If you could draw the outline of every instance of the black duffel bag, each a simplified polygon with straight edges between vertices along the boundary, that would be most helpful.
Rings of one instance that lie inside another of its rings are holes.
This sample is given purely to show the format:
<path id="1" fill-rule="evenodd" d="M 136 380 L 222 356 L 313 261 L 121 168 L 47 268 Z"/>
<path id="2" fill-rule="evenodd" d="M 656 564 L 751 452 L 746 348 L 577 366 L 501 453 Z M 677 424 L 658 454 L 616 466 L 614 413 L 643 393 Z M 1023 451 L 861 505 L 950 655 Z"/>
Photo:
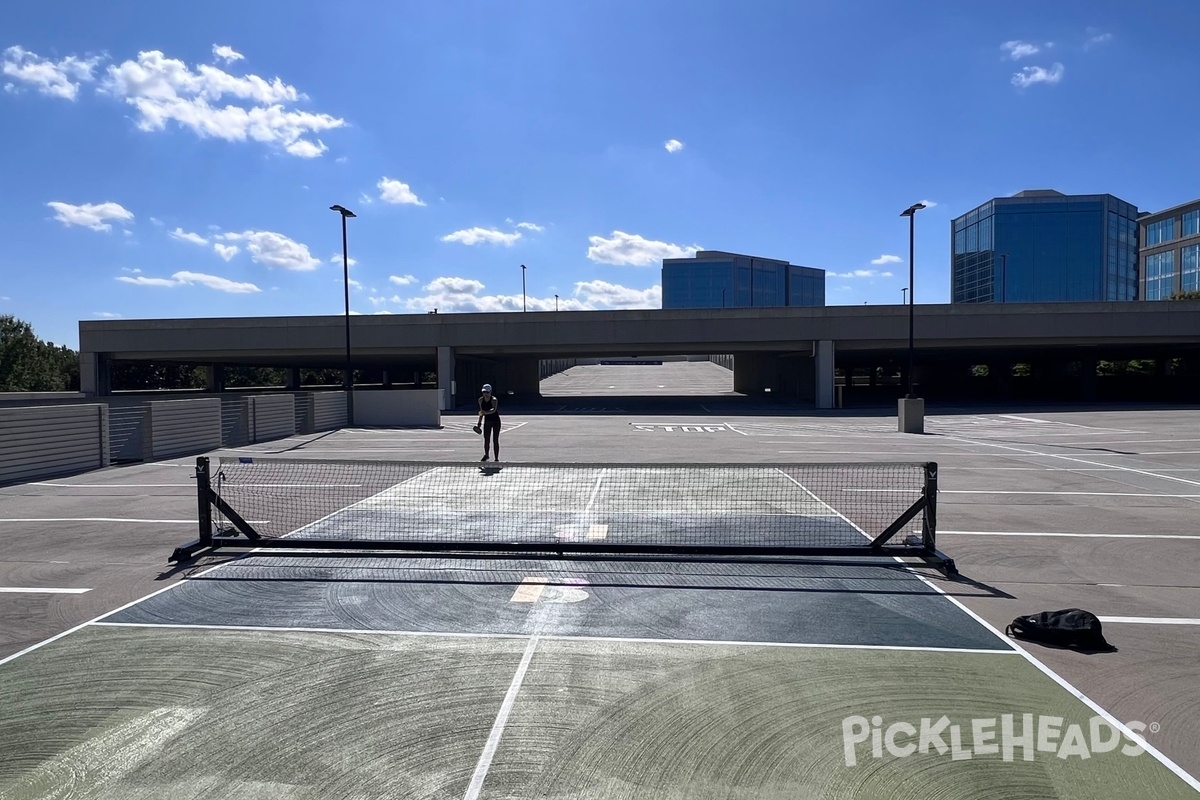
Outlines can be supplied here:
<path id="1" fill-rule="evenodd" d="M 1110 651 L 1115 649 L 1104 637 L 1100 620 L 1092 613 L 1074 608 L 1045 612 L 1016 618 L 1006 629 L 1006 634 L 1013 637 L 1050 645 L 1105 651 Z"/>

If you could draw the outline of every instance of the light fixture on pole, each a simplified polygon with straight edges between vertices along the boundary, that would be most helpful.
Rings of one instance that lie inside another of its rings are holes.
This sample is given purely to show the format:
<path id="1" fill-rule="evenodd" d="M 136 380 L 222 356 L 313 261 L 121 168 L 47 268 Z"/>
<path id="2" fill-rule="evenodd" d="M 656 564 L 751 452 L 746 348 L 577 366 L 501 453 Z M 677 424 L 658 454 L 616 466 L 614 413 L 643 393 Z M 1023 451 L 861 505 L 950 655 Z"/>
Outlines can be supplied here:
<path id="1" fill-rule="evenodd" d="M 906 304 L 907 302 L 907 287 L 902 287 L 902 304 Z"/>
<path id="2" fill-rule="evenodd" d="M 909 312 L 908 375 L 908 387 L 907 398 L 912 399 L 914 395 L 914 316 L 915 294 L 913 289 L 914 283 L 914 249 L 915 215 L 917 211 L 924 209 L 926 205 L 922 203 L 916 203 L 901 213 L 902 217 L 908 217 L 910 222 L 909 229 L 910 246 L 909 251 L 909 276 L 908 299 Z"/>
<path id="3" fill-rule="evenodd" d="M 345 369 L 343 382 L 346 393 L 347 411 L 347 424 L 353 424 L 353 371 L 351 355 L 349 286 L 348 267 L 347 219 L 357 217 L 353 212 L 340 205 L 335 204 L 329 208 L 340 214 L 342 222 L 342 233 L 345 303 Z"/>
<path id="4" fill-rule="evenodd" d="M 523 307 L 523 311 L 527 311 L 526 296 L 526 265 L 522 264 L 521 266 L 522 274 L 522 287 Z"/>

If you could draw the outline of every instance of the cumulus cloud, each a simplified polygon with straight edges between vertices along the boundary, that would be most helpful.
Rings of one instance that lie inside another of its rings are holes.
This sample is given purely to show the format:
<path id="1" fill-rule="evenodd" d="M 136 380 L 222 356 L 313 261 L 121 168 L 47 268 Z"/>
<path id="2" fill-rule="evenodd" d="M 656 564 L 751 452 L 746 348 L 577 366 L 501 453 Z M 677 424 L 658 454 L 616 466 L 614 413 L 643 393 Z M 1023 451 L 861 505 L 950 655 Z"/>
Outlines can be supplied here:
<path id="1" fill-rule="evenodd" d="M 320 261 L 313 257 L 307 246 L 279 233 L 267 231 L 246 231 L 241 233 L 227 233 L 214 237 L 225 241 L 243 242 L 253 261 L 273 268 L 277 267 L 295 271 L 309 271 L 317 269 L 320 265 Z"/>
<path id="2" fill-rule="evenodd" d="M 44 58 L 19 46 L 13 46 L 4 50 L 0 57 L 0 73 L 32 87 L 42 94 L 72 101 L 76 99 L 81 85 L 94 81 L 93 72 L 102 59 L 98 57 L 82 58 L 71 56 L 56 61 Z M 5 88 L 12 93 L 16 93 L 18 84 L 8 83 Z"/>
<path id="3" fill-rule="evenodd" d="M 1001 45 L 1001 49 L 1005 51 L 1010 59 L 1014 61 L 1034 55 L 1041 52 L 1041 48 L 1035 44 L 1018 40 L 1006 41 Z"/>
<path id="4" fill-rule="evenodd" d="M 442 242 L 456 242 L 470 246 L 485 244 L 511 246 L 522 238 L 522 233 L 518 232 L 507 233 L 502 231 L 477 227 L 460 230 L 441 237 Z"/>
<path id="5" fill-rule="evenodd" d="M 337 253 L 330 257 L 329 262 L 338 265 L 342 265 L 343 261 L 343 254 Z M 348 257 L 346 261 L 350 267 L 354 267 L 358 262 L 352 257 Z"/>
<path id="6" fill-rule="evenodd" d="M 535 232 L 543 232 L 545 227 L 529 222 L 521 222 L 516 224 L 516 228 L 529 230 Z"/>
<path id="7" fill-rule="evenodd" d="M 639 235 L 629 234 L 618 230 L 612 232 L 611 237 L 593 236 L 589 237 L 590 245 L 587 252 L 587 258 L 595 262 L 616 265 L 651 266 L 666 258 L 683 258 L 692 256 L 701 248 L 697 245 L 687 246 L 646 239 Z"/>
<path id="8" fill-rule="evenodd" d="M 0 59 L 0 72 L 47 95 L 74 101 L 83 83 L 95 84 L 98 94 L 124 102 L 135 110 L 134 121 L 139 131 L 162 132 L 170 123 L 199 137 L 235 142 L 256 141 L 298 157 L 315 158 L 329 149 L 316 135 L 345 126 L 344 119 L 298 107 L 309 98 L 277 77 L 270 80 L 251 74 L 237 76 L 209 63 L 197 66 L 194 70 L 181 60 L 169 58 L 160 50 L 140 51 L 136 58 L 110 64 L 100 74 L 97 67 L 108 58 L 69 56 L 58 61 L 45 59 L 18 46 L 7 48 Z M 214 55 L 228 64 L 243 57 L 227 46 L 213 46 Z"/>
<path id="9" fill-rule="evenodd" d="M 423 286 L 421 295 L 407 298 L 396 295 L 389 297 L 374 295 L 367 299 L 376 309 L 392 305 L 411 311 L 428 312 L 436 310 L 440 313 L 519 312 L 526 306 L 531 311 L 552 311 L 556 309 L 561 311 L 627 308 L 661 308 L 661 287 L 656 286 L 643 290 L 630 288 L 602 281 L 585 281 L 575 284 L 573 295 L 556 297 L 524 296 L 520 294 L 487 294 L 485 284 L 475 279 L 443 275 Z"/>
<path id="10" fill-rule="evenodd" d="M 178 227 L 170 233 L 170 236 L 175 239 L 203 246 L 208 244 L 207 240 L 197 233 L 184 231 Z"/>
<path id="11" fill-rule="evenodd" d="M 408 184 L 388 177 L 382 177 L 376 186 L 380 191 L 379 199 L 390 204 L 408 204 L 420 206 L 427 205 L 412 190 Z"/>
<path id="12" fill-rule="evenodd" d="M 218 45 L 214 44 L 212 47 L 212 53 L 216 59 L 221 60 L 228 64 L 246 58 L 242 54 L 235 51 L 232 47 L 225 45 Z"/>
<path id="13" fill-rule="evenodd" d="M 1064 68 L 1062 64 L 1057 62 L 1049 69 L 1039 66 L 1024 67 L 1019 73 L 1014 73 L 1011 82 L 1014 86 L 1024 89 L 1039 84 L 1053 85 L 1060 82 L 1064 74 Z"/>
<path id="14" fill-rule="evenodd" d="M 875 265 L 881 265 L 891 263 L 902 263 L 902 259 L 897 255 L 884 254 L 878 258 L 872 259 L 871 263 Z"/>
<path id="15" fill-rule="evenodd" d="M 671 139 L 664 143 L 665 149 L 670 153 L 676 153 L 684 148 L 684 144 L 680 141 L 676 139 Z"/>
<path id="16" fill-rule="evenodd" d="M 825 273 L 827 278 L 863 278 L 886 277 L 893 277 L 892 272 L 882 272 L 875 270 L 859 269 L 843 273 L 829 272 Z"/>
<path id="17" fill-rule="evenodd" d="M 406 286 L 414 283 L 418 280 L 414 276 L 410 275 L 398 276 L 393 275 L 389 277 L 389 281 L 395 285 Z"/>
<path id="18" fill-rule="evenodd" d="M 115 202 L 107 202 L 96 204 L 73 205 L 68 203 L 55 201 L 46 204 L 55 211 L 55 219 L 65 225 L 87 227 L 94 231 L 105 232 L 111 231 L 112 227 L 106 220 L 122 222 L 134 219 L 134 214 Z"/>
<path id="19" fill-rule="evenodd" d="M 218 256 L 219 256 L 227 262 L 237 255 L 239 251 L 239 247 L 235 245 L 229 245 L 218 243 L 214 243 L 213 247 Z"/>
<path id="20" fill-rule="evenodd" d="M 134 277 L 118 276 L 116 280 L 135 285 L 157 287 L 172 287 L 190 285 L 198 285 L 226 293 L 256 293 L 262 290 L 252 283 L 236 282 L 217 276 L 187 271 L 175 272 L 170 278 L 160 278 L 141 276 Z"/>

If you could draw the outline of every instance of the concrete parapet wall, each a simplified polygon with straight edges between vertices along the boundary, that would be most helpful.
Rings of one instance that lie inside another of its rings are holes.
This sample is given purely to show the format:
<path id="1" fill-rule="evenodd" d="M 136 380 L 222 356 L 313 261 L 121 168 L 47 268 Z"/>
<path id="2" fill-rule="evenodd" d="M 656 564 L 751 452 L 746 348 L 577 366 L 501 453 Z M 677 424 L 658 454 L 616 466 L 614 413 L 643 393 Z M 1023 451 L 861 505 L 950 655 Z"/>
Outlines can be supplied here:
<path id="1" fill-rule="evenodd" d="M 100 404 L 0 408 L 0 484 L 21 482 L 84 472 L 109 466 L 111 462 L 108 431 L 108 406 Z"/>
<path id="2" fill-rule="evenodd" d="M 354 391 L 354 424 L 369 427 L 437 427 L 441 425 L 439 390 L 424 390 L 358 390 Z"/>

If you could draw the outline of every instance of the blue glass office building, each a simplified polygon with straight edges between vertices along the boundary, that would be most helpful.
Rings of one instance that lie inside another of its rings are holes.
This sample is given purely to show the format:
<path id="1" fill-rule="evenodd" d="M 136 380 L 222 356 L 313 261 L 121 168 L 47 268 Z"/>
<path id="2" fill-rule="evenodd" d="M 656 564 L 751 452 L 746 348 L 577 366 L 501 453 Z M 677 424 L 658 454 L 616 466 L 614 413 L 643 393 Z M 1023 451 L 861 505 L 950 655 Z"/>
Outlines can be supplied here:
<path id="1" fill-rule="evenodd" d="M 952 303 L 1108 301 L 1133 301 L 1139 297 L 1138 263 L 1139 241 L 1138 212 L 1134 206 L 1111 195 L 1067 195 L 1051 190 L 1033 190 L 990 201 L 952 221 Z"/>
<path id="2" fill-rule="evenodd" d="M 825 305 L 825 270 L 794 265 L 789 262 L 718 251 L 700 251 L 692 258 L 662 260 L 662 308 L 732 308 Z"/>

